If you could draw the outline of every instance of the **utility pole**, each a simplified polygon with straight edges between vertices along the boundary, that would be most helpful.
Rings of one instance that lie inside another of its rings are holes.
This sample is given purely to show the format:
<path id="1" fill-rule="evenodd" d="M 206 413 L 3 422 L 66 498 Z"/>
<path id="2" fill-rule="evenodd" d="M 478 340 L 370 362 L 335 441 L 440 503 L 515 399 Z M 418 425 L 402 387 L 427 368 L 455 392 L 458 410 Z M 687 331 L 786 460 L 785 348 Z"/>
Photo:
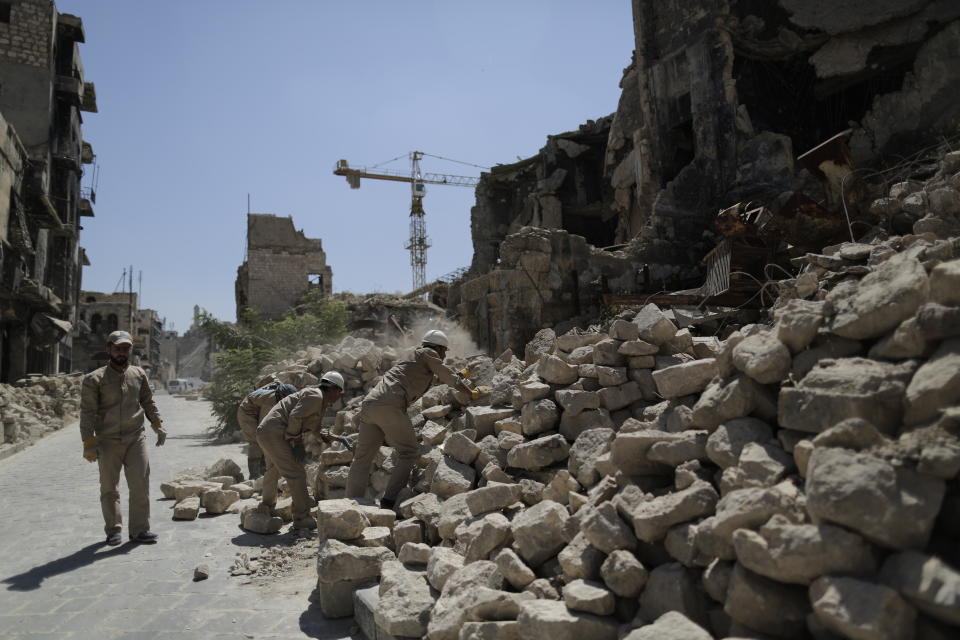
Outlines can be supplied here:
<path id="1" fill-rule="evenodd" d="M 128 299 L 129 317 L 129 322 L 128 326 L 131 334 L 133 336 L 134 328 L 133 322 L 134 318 L 134 310 L 132 282 L 132 265 L 129 266 L 128 285 L 128 289 L 129 295 Z"/>

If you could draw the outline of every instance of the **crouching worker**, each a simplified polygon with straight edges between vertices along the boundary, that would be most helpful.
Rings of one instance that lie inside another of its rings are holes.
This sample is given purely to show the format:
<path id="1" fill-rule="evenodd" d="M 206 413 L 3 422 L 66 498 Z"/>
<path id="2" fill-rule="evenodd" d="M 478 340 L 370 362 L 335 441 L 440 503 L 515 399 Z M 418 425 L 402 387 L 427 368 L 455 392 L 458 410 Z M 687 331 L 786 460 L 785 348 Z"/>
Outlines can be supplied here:
<path id="1" fill-rule="evenodd" d="M 361 404 L 359 431 L 353 460 L 349 469 L 346 494 L 347 498 L 362 498 L 365 493 L 374 459 L 384 440 L 398 452 L 398 458 L 380 504 L 382 508 L 394 509 L 397 494 L 409 483 L 410 474 L 419 455 L 417 436 L 406 408 L 427 391 L 436 377 L 443 383 L 465 393 L 471 393 L 470 387 L 443 363 L 450 343 L 442 331 L 430 330 L 423 337 L 421 347 L 416 349 L 411 360 L 398 362 L 385 373 L 379 383 L 370 391 Z"/>
<path id="2" fill-rule="evenodd" d="M 279 476 L 285 477 L 291 494 L 294 528 L 316 528 L 316 522 L 310 515 L 311 504 L 307 488 L 306 469 L 295 457 L 294 448 L 302 439 L 304 428 L 319 428 L 324 412 L 341 397 L 344 386 L 343 377 L 336 371 L 324 373 L 317 387 L 309 387 L 285 397 L 272 408 L 257 428 L 257 441 L 266 456 L 267 468 L 263 478 L 261 502 L 257 510 L 270 514 L 276 503 Z M 304 424 L 309 420 L 311 425 Z"/>
<path id="3" fill-rule="evenodd" d="M 257 427 L 275 405 L 285 397 L 298 391 L 293 385 L 274 382 L 255 390 L 245 397 L 239 406 L 237 412 L 237 419 L 244 437 L 248 443 L 248 470 L 250 480 L 255 479 L 263 475 L 266 469 L 266 463 L 263 452 L 257 441 Z"/>

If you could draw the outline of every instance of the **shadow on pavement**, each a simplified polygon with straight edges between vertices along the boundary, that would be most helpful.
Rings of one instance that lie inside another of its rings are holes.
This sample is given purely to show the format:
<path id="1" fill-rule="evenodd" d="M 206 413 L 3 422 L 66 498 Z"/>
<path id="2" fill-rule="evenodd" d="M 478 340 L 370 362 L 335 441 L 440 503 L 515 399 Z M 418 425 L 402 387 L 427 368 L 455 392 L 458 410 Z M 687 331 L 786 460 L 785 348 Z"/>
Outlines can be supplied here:
<path id="1" fill-rule="evenodd" d="M 31 569 L 25 572 L 4 579 L 0 582 L 9 585 L 6 590 L 19 591 L 37 590 L 45 579 L 81 568 L 101 559 L 128 553 L 139 545 L 133 541 L 97 554 L 98 549 L 106 546 L 105 542 L 98 542 L 86 546 L 69 555 Z"/>
<path id="2" fill-rule="evenodd" d="M 294 534 L 288 532 L 269 535 L 259 534 L 244 531 L 230 540 L 234 545 L 248 547 L 264 547 L 287 546 L 293 546 L 299 538 Z"/>
<path id="3" fill-rule="evenodd" d="M 344 633 L 344 627 L 350 623 L 350 619 L 327 619 L 323 615 L 318 604 L 312 604 L 300 615 L 299 622 L 300 629 L 308 638 L 323 639 L 327 639 L 342 638 Z"/>

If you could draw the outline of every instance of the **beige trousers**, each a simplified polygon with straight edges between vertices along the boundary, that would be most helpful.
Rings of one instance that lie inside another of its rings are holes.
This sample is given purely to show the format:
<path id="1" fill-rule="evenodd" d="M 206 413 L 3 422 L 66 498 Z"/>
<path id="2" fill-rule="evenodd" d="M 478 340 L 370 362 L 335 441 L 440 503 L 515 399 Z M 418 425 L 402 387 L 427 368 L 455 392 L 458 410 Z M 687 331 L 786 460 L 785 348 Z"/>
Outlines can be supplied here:
<path id="1" fill-rule="evenodd" d="M 410 474 L 419 456 L 419 450 L 417 438 L 414 428 L 404 408 L 393 405 L 366 405 L 361 408 L 358 440 L 348 475 L 346 495 L 350 498 L 360 498 L 364 496 L 376 454 L 384 442 L 397 451 L 398 459 L 384 492 L 384 499 L 394 500 L 399 493 L 409 482 Z"/>
<path id="2" fill-rule="evenodd" d="M 291 493 L 293 517 L 295 521 L 310 517 L 311 503 L 307 489 L 306 472 L 305 467 L 294 458 L 292 447 L 284 438 L 284 432 L 276 430 L 265 431 L 259 430 L 257 439 L 267 461 L 267 468 L 263 477 L 262 490 L 262 502 L 272 506 L 276 504 L 277 494 L 277 486 L 280 475 L 286 479 Z"/>
<path id="3" fill-rule="evenodd" d="M 149 481 L 150 471 L 145 433 L 141 430 L 138 434 L 121 439 L 103 439 L 98 441 L 98 461 L 100 477 L 100 501 L 107 535 L 120 532 L 122 528 L 122 519 L 119 488 L 120 471 L 124 471 L 129 493 L 129 518 L 128 533 L 132 537 L 149 530 L 150 507 L 149 496 Z"/>

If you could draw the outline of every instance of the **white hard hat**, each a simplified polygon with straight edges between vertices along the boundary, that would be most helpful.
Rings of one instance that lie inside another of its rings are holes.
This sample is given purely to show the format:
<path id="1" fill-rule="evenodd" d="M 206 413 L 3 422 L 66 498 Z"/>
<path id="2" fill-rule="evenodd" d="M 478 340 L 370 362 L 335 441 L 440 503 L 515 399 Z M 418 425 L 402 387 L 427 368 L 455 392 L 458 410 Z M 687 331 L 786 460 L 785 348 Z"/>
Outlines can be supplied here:
<path id="1" fill-rule="evenodd" d="M 422 342 L 425 344 L 430 344 L 440 346 L 445 348 L 449 346 L 449 342 L 447 336 L 442 331 L 436 330 L 430 330 L 423 335 Z"/>
<path id="2" fill-rule="evenodd" d="M 319 383 L 321 387 L 326 386 L 334 386 L 338 387 L 342 391 L 345 387 L 344 377 L 339 373 L 335 371 L 328 371 L 322 375 Z"/>

